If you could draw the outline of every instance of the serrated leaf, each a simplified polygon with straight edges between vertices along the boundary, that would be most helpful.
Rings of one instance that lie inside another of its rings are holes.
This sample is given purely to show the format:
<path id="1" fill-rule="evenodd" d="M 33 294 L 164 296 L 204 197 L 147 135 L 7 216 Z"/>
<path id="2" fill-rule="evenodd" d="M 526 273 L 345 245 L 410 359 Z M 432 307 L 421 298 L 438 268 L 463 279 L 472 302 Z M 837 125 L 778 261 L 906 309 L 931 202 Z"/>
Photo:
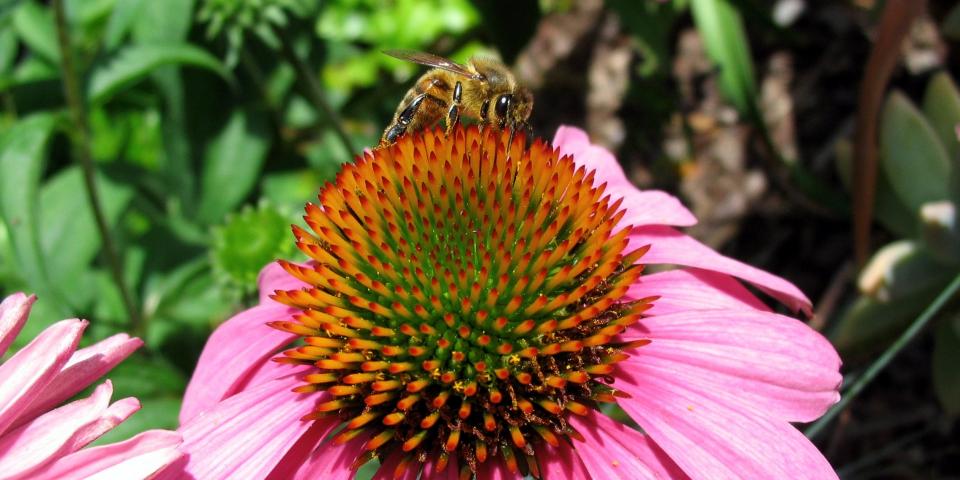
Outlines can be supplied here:
<path id="1" fill-rule="evenodd" d="M 882 112 L 879 132 L 880 136 L 879 143 L 882 166 L 897 196 L 916 214 L 924 203 L 948 199 L 948 183 L 952 172 L 951 163 L 935 132 L 920 112 L 906 96 L 898 91 L 894 91 L 888 97 Z"/>
<path id="2" fill-rule="evenodd" d="M 0 135 L 0 191 L 0 212 L 9 233 L 19 270 L 31 289 L 42 295 L 51 297 L 47 301 L 52 304 L 59 304 L 58 310 L 66 316 L 70 314 L 61 294 L 48 277 L 45 257 L 41 248 L 38 220 L 38 188 L 45 161 L 46 146 L 52 134 L 56 121 L 56 116 L 49 114 L 34 114 L 20 120 Z"/>
<path id="3" fill-rule="evenodd" d="M 24 1 L 15 12 L 12 18 L 12 26 L 22 41 L 28 46 L 31 51 L 51 64 L 58 65 L 60 56 L 52 12 L 33 1 Z"/>
<path id="4" fill-rule="evenodd" d="M 955 316 L 942 319 L 938 325 L 935 334 L 932 363 L 932 371 L 934 390 L 938 399 L 946 412 L 952 416 L 960 415 L 960 362 L 960 317 Z"/>
<path id="5" fill-rule="evenodd" d="M 87 95 L 91 104 L 104 102 L 124 89 L 140 81 L 159 67 L 176 64 L 194 66 L 215 72 L 229 82 L 233 81 L 231 74 L 225 69 L 218 59 L 204 50 L 189 44 L 141 44 L 125 47 L 104 63 L 95 68 L 90 79 Z"/>
<path id="6" fill-rule="evenodd" d="M 941 72 L 933 76 L 928 84 L 923 101 L 923 112 L 947 152 L 948 158 L 956 160 L 960 154 L 960 141 L 957 136 L 957 127 L 960 123 L 960 94 L 956 85 L 947 73 Z"/>
<path id="7" fill-rule="evenodd" d="M 40 216 L 44 226 L 40 233 L 41 249 L 46 260 L 47 271 L 66 281 L 78 281 L 101 247 L 101 239 L 87 198 L 82 173 L 77 167 L 69 167 L 48 180 L 40 192 Z M 109 226 L 115 225 L 120 215 L 133 197 L 133 189 L 127 185 L 117 184 L 98 174 L 96 179 L 101 205 Z"/>
<path id="8" fill-rule="evenodd" d="M 225 215 L 241 203 L 255 185 L 264 163 L 269 146 L 269 134 L 261 116 L 237 108 L 231 115 L 222 131 L 211 142 L 205 153 L 202 173 L 200 206 L 198 212 L 199 220 L 209 223 L 219 223 Z"/>
<path id="9" fill-rule="evenodd" d="M 752 117 L 755 113 L 756 88 L 752 60 L 741 17 L 735 8 L 726 0 L 692 0 L 690 5 L 693 18 L 710 58 L 718 65 L 721 91 L 741 113 Z"/>

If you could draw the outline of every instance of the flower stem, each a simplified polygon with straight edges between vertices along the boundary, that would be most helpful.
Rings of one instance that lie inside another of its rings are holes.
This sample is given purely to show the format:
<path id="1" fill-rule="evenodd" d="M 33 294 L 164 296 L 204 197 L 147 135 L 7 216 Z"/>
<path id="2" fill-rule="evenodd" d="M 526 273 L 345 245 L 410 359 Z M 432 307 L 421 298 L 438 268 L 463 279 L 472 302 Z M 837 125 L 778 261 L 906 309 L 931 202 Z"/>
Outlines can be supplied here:
<path id="1" fill-rule="evenodd" d="M 951 282 L 900 336 L 897 340 L 880 355 L 845 393 L 842 399 L 835 405 L 822 417 L 805 431 L 805 435 L 809 438 L 814 438 L 842 411 L 846 408 L 851 401 L 889 364 L 898 353 L 916 337 L 954 295 L 960 287 L 960 275 L 957 275 Z"/>
<path id="2" fill-rule="evenodd" d="M 80 90 L 79 81 L 74 68 L 69 32 L 62 0 L 53 0 L 52 5 L 54 10 L 60 55 L 61 73 L 65 95 L 74 129 L 70 136 L 74 151 L 74 156 L 82 171 L 87 195 L 103 245 L 103 249 L 113 278 L 116 283 L 126 310 L 131 322 L 131 331 L 140 333 L 141 317 L 123 278 L 123 266 L 112 239 L 107 221 L 100 202 L 99 194 L 95 181 L 95 168 L 92 160 L 89 128 L 85 106 Z"/>
<path id="3" fill-rule="evenodd" d="M 358 153 L 343 127 L 342 120 L 339 115 L 327 101 L 321 85 L 312 70 L 294 49 L 292 41 L 284 30 L 277 26 L 273 26 L 274 33 L 279 38 L 282 52 L 287 61 L 294 67 L 298 78 L 305 89 L 309 99 L 317 109 L 323 111 L 333 128 L 337 136 L 343 145 L 351 155 Z"/>

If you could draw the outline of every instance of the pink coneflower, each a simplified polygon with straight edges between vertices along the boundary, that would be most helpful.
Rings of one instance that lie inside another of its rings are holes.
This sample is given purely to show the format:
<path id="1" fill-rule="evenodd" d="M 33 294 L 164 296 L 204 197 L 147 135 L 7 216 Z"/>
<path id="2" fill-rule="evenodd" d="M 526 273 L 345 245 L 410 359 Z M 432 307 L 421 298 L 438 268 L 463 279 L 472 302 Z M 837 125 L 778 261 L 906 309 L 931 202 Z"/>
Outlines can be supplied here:
<path id="1" fill-rule="evenodd" d="M 121 333 L 83 349 L 76 350 L 87 321 L 73 319 L 61 321 L 47 328 L 26 346 L 0 365 L 0 479 L 58 479 L 108 478 L 145 479 L 183 455 L 177 449 L 181 439 L 175 432 L 158 430 L 145 432 L 123 442 L 86 449 L 84 447 L 123 421 L 140 408 L 136 398 L 121 399 L 111 404 L 112 386 L 109 380 L 97 387 L 89 397 L 58 406 L 102 376 L 143 344 L 140 340 Z M 17 293 L 4 299 L 0 307 L 0 358 L 4 354 L 25 323 L 36 297 Z"/>
<path id="2" fill-rule="evenodd" d="M 305 219 L 311 231 L 293 227 L 298 246 L 314 260 L 304 265 L 281 261 L 261 272 L 259 305 L 230 319 L 210 337 L 187 392 L 181 416 L 187 464 L 167 474 L 200 478 L 352 478 L 355 468 L 375 458 L 382 463 L 376 478 L 512 478 L 524 475 L 550 479 L 617 478 L 830 478 L 836 475 L 818 450 L 788 422 L 815 420 L 838 399 L 840 359 L 827 340 L 798 320 L 773 312 L 733 277 L 740 278 L 795 310 L 810 311 L 810 301 L 790 282 L 723 256 L 670 227 L 692 225 L 696 219 L 674 198 L 661 192 L 635 190 L 609 152 L 591 145 L 582 130 L 561 128 L 551 146 L 536 140 L 531 146 L 503 131 L 456 128 L 449 136 L 431 130 L 407 135 L 394 146 L 368 153 L 347 166 L 319 194 L 320 205 L 307 204 Z M 602 404 L 619 404 L 644 432 L 636 431 L 603 414 Z M 648 264 L 670 264 L 689 267 L 643 275 Z"/>

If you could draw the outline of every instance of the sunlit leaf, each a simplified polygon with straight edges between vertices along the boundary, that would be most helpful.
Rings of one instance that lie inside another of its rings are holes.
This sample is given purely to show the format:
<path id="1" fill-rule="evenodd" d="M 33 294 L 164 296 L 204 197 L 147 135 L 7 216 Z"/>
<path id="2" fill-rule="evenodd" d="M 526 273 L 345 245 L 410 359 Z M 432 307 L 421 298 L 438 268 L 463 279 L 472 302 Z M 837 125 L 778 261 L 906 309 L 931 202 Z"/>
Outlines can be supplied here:
<path id="1" fill-rule="evenodd" d="M 141 14 L 141 8 L 145 0 L 126 0 L 117 2 L 109 19 L 104 37 L 104 46 L 109 51 L 114 49 L 119 46 L 121 41 Z"/>
<path id="2" fill-rule="evenodd" d="M 935 298 L 939 290 L 933 289 L 917 293 L 894 301 L 884 302 L 878 301 L 865 296 L 858 298 L 840 317 L 829 336 L 830 340 L 840 352 L 842 357 L 849 360 L 852 355 L 861 356 L 884 349 L 894 336 L 900 332 Z"/>
<path id="3" fill-rule="evenodd" d="M 232 82 L 232 76 L 222 65 L 218 59 L 200 48 L 187 44 L 144 44 L 125 47 L 104 63 L 95 68 L 91 76 L 87 93 L 90 101 L 94 103 L 104 102 L 124 89 L 140 81 L 153 71 L 161 66 L 176 64 L 193 66 L 209 70 Z"/>
<path id="4" fill-rule="evenodd" d="M 894 91 L 888 98 L 882 112 L 879 133 L 879 143 L 882 166 L 894 190 L 909 208 L 916 212 L 926 202 L 944 200 L 948 198 L 948 182 L 952 169 L 945 150 L 931 126 L 915 106 L 902 93 Z"/>
<path id="5" fill-rule="evenodd" d="M 240 204 L 254 186 L 264 163 L 269 145 L 268 130 L 261 115 L 238 109 L 233 112 L 226 125 L 217 137 L 212 140 L 204 155 L 200 202 L 198 216 L 200 220 L 210 223 L 220 222 L 226 214 Z"/>
<path id="6" fill-rule="evenodd" d="M 742 20 L 736 9 L 726 0 L 692 0 L 690 5 L 694 21 L 701 36 L 709 56 L 718 66 L 721 91 L 741 113 L 750 116 L 755 116 L 756 87 L 752 61 Z"/>

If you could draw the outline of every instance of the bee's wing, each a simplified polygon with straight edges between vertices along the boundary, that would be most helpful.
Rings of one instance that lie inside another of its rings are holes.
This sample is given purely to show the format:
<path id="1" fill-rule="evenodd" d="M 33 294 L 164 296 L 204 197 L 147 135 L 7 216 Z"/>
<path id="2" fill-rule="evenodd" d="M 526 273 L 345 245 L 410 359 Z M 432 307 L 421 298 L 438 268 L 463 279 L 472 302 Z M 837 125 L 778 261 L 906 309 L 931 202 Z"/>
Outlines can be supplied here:
<path id="1" fill-rule="evenodd" d="M 408 50 L 385 50 L 383 53 L 396 58 L 409 61 L 420 64 L 445 70 L 470 78 L 478 80 L 482 80 L 483 76 L 469 70 L 464 66 L 440 56 L 424 52 Z"/>

